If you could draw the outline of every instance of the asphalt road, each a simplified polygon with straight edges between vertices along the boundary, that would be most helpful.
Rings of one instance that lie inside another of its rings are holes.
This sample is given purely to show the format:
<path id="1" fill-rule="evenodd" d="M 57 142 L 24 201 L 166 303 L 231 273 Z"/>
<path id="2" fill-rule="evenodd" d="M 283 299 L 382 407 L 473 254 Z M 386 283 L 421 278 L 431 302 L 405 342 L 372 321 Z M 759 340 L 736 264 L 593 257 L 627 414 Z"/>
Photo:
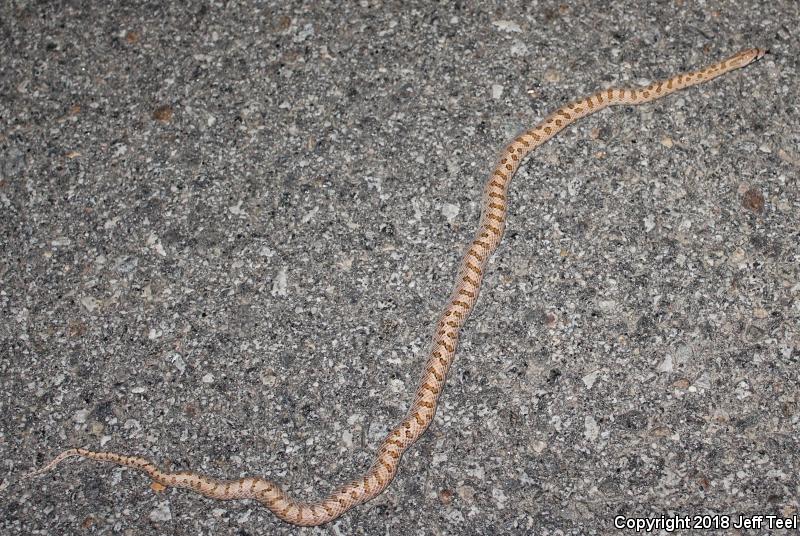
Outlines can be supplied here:
<path id="1" fill-rule="evenodd" d="M 604 534 L 636 518 L 690 519 L 718 526 L 744 515 L 796 516 L 800 505 L 800 149 L 797 1 L 660 2 L 384 3 L 193 2 L 162 7 L 161 3 L 3 2 L 0 8 L 0 449 L 0 531 L 4 534 L 364 534 Z M 79 446 L 141 454 L 172 470 L 199 470 L 222 478 L 265 474 L 299 497 L 316 499 L 367 468 L 380 438 L 404 415 L 421 370 L 435 317 L 447 297 L 460 254 L 475 231 L 483 183 L 504 143 L 558 106 L 600 88 L 641 84 L 711 63 L 748 46 L 768 47 L 772 53 L 749 68 L 645 106 L 608 109 L 570 128 L 527 159 L 513 182 L 508 232 L 490 267 L 476 311 L 467 325 L 434 425 L 404 458 L 400 474 L 384 494 L 322 529 L 296 529 L 252 502 L 213 502 L 183 490 L 153 491 L 141 474 L 94 462 L 70 462 L 38 480 L 18 478 L 65 448 Z"/>

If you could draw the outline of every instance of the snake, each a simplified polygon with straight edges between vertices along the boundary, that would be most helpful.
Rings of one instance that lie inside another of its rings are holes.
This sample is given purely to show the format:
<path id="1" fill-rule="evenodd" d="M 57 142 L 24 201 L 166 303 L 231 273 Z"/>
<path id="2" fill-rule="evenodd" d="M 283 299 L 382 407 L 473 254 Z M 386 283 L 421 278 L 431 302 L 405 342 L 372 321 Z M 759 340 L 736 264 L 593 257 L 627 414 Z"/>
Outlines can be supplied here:
<path id="1" fill-rule="evenodd" d="M 478 228 L 461 261 L 452 292 L 436 322 L 432 342 L 422 376 L 407 415 L 384 438 L 371 466 L 363 475 L 339 487 L 320 500 L 307 502 L 291 498 L 276 482 L 260 477 L 246 477 L 234 480 L 222 480 L 194 472 L 169 472 L 161 470 L 149 458 L 78 448 L 66 449 L 43 467 L 27 475 L 31 477 L 48 472 L 67 458 L 78 457 L 124 466 L 144 473 L 152 480 L 154 489 L 184 488 L 216 500 L 250 499 L 258 501 L 285 522 L 300 526 L 318 526 L 334 521 L 346 512 L 380 495 L 397 476 L 402 456 L 424 433 L 433 421 L 439 399 L 444 389 L 447 375 L 454 359 L 461 331 L 477 301 L 489 260 L 501 241 L 506 225 L 509 185 L 517 170 L 527 155 L 576 121 L 610 106 L 643 104 L 695 85 L 709 81 L 762 58 L 768 51 L 760 48 L 749 48 L 700 70 L 683 73 L 642 87 L 605 89 L 560 107 L 534 127 L 521 133 L 506 145 L 484 187 Z"/>

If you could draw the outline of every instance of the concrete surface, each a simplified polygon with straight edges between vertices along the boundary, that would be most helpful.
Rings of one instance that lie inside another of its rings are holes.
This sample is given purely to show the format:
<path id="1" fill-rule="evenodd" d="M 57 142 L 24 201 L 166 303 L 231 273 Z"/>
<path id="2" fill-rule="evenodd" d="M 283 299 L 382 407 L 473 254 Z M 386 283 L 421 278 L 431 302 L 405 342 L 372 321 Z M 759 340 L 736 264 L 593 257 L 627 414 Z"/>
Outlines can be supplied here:
<path id="1" fill-rule="evenodd" d="M 795 515 L 800 503 L 800 231 L 797 1 L 737 2 L 560 2 L 420 4 L 192 2 L 164 8 L 157 2 L 91 8 L 88 2 L 4 2 L 0 11 L 0 195 L 1 413 L 0 533 L 7 534 L 414 534 L 600 534 L 613 532 L 614 516 Z M 21 481 L 19 476 L 70 445 L 144 454 L 169 467 L 231 477 L 263 473 L 302 497 L 315 498 L 364 470 L 383 434 L 403 416 L 416 383 L 435 317 L 450 288 L 456 263 L 477 222 L 481 186 L 503 143 L 557 106 L 600 87 L 642 83 L 708 64 L 748 46 L 767 46 L 773 54 L 749 68 L 644 107 L 609 110 L 581 122 L 532 155 L 514 180 L 508 232 L 491 266 L 476 313 L 468 324 L 434 426 L 406 456 L 399 476 L 385 494 L 322 529 L 290 528 L 253 502 L 212 502 L 185 491 L 153 492 L 142 475 L 99 463 L 71 462 L 39 480 Z"/>

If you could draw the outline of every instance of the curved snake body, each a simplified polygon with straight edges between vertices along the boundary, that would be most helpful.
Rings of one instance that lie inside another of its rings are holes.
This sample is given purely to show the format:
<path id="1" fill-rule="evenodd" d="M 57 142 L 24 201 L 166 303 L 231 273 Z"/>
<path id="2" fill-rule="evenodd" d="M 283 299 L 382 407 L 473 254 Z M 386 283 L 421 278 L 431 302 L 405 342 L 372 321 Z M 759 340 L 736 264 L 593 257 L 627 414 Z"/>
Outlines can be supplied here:
<path id="1" fill-rule="evenodd" d="M 522 133 L 506 146 L 484 189 L 482 211 L 477 232 L 463 257 L 452 293 L 437 321 L 432 345 L 419 386 L 407 415 L 384 439 L 371 467 L 360 477 L 342 486 L 317 502 L 303 502 L 290 498 L 275 482 L 259 477 L 248 477 L 235 480 L 219 480 L 193 472 L 164 472 L 146 458 L 77 448 L 66 450 L 33 475 L 47 472 L 65 459 L 74 456 L 113 463 L 142 471 L 155 482 L 166 487 L 186 488 L 216 500 L 251 499 L 259 501 L 281 519 L 294 525 L 310 526 L 328 523 L 354 507 L 372 499 L 383 492 L 397 474 L 401 458 L 406 450 L 418 440 L 432 422 L 448 371 L 453 361 L 461 330 L 476 302 L 489 258 L 497 247 L 504 232 L 508 203 L 508 189 L 512 178 L 526 155 L 577 120 L 609 106 L 643 104 L 696 84 L 708 81 L 763 57 L 765 50 L 753 47 L 701 70 L 682 74 L 641 88 L 625 89 L 606 89 L 561 107 L 536 126 Z"/>

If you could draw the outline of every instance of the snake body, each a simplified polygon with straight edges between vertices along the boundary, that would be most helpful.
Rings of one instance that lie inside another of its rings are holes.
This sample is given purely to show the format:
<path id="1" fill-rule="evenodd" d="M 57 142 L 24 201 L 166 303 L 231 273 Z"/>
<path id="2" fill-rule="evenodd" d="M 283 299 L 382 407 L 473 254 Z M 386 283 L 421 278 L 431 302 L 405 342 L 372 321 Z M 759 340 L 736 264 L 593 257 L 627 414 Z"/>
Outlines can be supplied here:
<path id="1" fill-rule="evenodd" d="M 462 260 L 452 293 L 436 323 L 432 344 L 420 383 L 407 415 L 384 439 L 370 468 L 360 477 L 340 487 L 321 500 L 314 502 L 303 502 L 290 498 L 275 482 L 259 477 L 248 477 L 235 480 L 219 480 L 193 472 L 164 472 L 146 458 L 77 448 L 64 451 L 45 466 L 31 475 L 45 473 L 67 458 L 76 456 L 128 467 L 144 472 L 156 483 L 164 487 L 187 488 L 214 500 L 253 499 L 259 501 L 283 521 L 302 526 L 321 525 L 332 521 L 354 507 L 370 500 L 381 494 L 396 476 L 403 453 L 419 439 L 433 420 L 439 397 L 443 390 L 447 374 L 455 355 L 461 329 L 476 303 L 488 261 L 500 242 L 504 232 L 508 206 L 508 189 L 512 178 L 525 156 L 575 121 L 610 106 L 643 104 L 688 87 L 708 81 L 762 58 L 767 51 L 752 47 L 701 70 L 685 73 L 642 87 L 630 89 L 607 89 L 562 106 L 534 127 L 520 134 L 507 145 L 484 187 L 482 210 L 478 229 Z"/>

